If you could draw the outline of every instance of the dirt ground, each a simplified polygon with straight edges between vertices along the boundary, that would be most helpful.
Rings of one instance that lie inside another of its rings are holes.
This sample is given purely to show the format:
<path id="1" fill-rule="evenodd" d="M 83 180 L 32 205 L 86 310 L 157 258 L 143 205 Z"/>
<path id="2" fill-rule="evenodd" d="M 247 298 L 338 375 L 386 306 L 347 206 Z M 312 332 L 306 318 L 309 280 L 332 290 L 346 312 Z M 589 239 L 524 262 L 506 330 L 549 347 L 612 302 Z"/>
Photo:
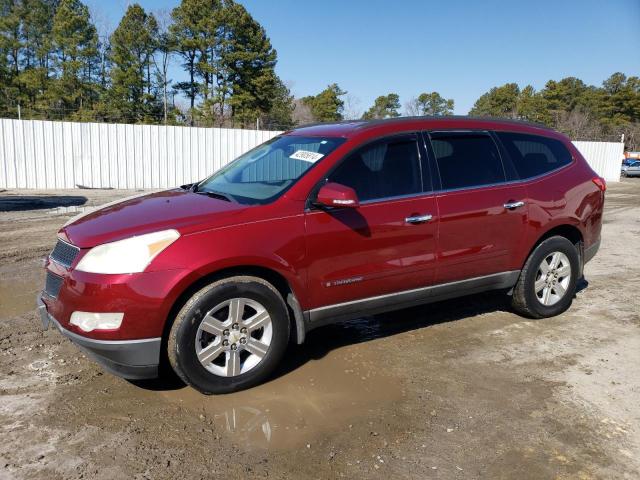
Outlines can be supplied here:
<path id="1" fill-rule="evenodd" d="M 42 259 L 53 246 L 57 229 L 77 210 L 136 192 L 79 190 L 59 192 L 0 191 L 0 478 L 70 479 L 169 478 L 492 478 L 543 479 L 640 478 L 640 283 L 640 179 L 629 179 L 608 189 L 601 251 L 585 270 L 586 281 L 567 314 L 534 322 L 511 313 L 505 295 L 486 294 L 334 325 L 312 332 L 304 346 L 292 348 L 284 365 L 273 380 L 249 391 L 209 398 L 175 382 L 131 383 L 105 373 L 56 331 L 42 331 L 34 309 L 34 299 L 43 282 Z"/>

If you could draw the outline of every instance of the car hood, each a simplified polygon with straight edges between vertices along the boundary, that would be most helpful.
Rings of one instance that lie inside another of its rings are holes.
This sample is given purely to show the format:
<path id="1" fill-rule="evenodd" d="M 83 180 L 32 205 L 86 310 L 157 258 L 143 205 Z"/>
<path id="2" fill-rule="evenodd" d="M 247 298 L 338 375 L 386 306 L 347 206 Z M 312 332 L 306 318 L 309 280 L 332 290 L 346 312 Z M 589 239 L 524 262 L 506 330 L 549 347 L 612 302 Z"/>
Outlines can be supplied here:
<path id="1" fill-rule="evenodd" d="M 61 235 L 73 244 L 83 248 L 87 248 L 137 235 L 173 228 L 178 230 L 182 235 L 206 229 L 221 227 L 238 222 L 240 212 L 245 211 L 251 207 L 233 202 L 222 200 L 180 189 L 176 189 L 131 197 L 111 203 L 72 219 L 61 229 Z"/>

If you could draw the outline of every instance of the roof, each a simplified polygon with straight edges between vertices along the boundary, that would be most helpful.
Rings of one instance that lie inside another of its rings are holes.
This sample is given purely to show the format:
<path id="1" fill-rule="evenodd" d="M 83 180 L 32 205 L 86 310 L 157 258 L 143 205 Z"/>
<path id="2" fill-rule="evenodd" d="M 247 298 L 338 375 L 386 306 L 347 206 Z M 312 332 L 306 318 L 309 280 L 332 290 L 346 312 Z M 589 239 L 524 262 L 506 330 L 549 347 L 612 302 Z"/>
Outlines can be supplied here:
<path id="1" fill-rule="evenodd" d="M 457 116 L 420 116 L 418 117 L 402 117 L 373 120 L 352 120 L 337 122 L 306 125 L 293 129 L 289 133 L 301 134 L 315 136 L 331 136 L 350 137 L 362 132 L 373 130 L 398 131 L 405 131 L 415 129 L 432 129 L 436 128 L 451 129 L 459 128 L 470 129 L 502 129 L 527 130 L 534 129 L 552 132 L 553 130 L 542 124 L 518 120 L 487 117 Z"/>

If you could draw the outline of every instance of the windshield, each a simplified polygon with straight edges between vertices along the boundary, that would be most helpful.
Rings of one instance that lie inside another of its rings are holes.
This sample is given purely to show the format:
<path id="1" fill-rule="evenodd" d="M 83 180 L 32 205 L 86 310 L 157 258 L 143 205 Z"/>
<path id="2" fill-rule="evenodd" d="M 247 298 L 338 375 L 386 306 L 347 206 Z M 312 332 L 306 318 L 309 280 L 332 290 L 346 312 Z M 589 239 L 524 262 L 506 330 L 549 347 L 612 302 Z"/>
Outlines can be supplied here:
<path id="1" fill-rule="evenodd" d="M 196 190 L 200 192 L 223 195 L 240 203 L 251 204 L 261 204 L 270 202 L 283 193 L 310 168 L 344 142 L 345 138 L 311 137 L 288 135 L 275 137 L 241 156 L 196 186 Z"/>

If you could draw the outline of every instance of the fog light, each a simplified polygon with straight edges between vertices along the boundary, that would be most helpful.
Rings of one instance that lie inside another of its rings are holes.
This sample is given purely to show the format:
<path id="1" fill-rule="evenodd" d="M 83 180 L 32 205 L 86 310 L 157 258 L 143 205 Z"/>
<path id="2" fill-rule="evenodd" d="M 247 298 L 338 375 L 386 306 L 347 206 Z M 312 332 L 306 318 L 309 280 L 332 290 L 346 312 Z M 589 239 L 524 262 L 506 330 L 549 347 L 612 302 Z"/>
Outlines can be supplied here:
<path id="1" fill-rule="evenodd" d="M 70 324 L 78 326 L 82 331 L 89 332 L 95 330 L 113 330 L 118 329 L 121 325 L 124 314 L 122 313 L 96 313 L 75 311 L 71 314 Z"/>

